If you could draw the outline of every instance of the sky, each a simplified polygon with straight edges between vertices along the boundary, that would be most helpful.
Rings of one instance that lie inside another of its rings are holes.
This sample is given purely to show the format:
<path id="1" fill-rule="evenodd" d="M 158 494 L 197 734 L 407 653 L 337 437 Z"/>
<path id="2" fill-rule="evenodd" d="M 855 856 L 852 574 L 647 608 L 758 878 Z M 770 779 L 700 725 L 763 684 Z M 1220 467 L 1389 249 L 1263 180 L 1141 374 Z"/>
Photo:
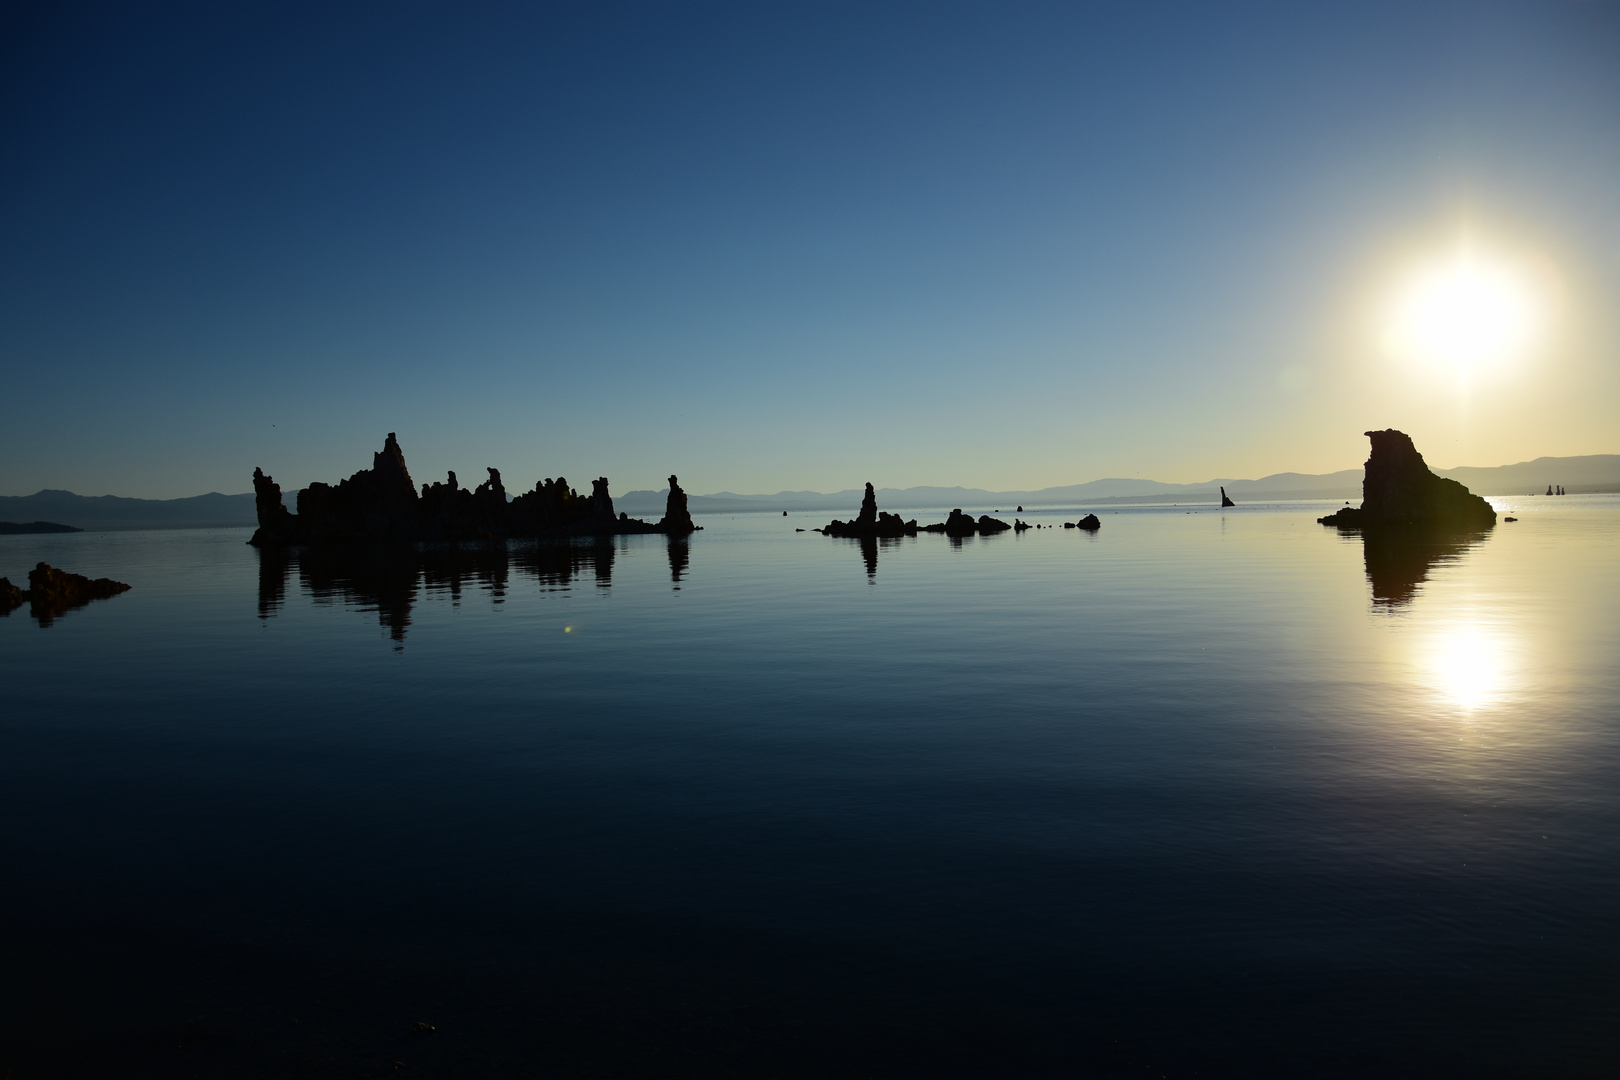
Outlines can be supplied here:
<path id="1" fill-rule="evenodd" d="M 1023 490 L 1119 475 L 1181 482 L 1358 467 L 1369 427 L 1405 429 L 1435 467 L 1498 465 L 1542 456 L 1620 452 L 1620 0 L 1377 4 L 365 4 L 11 5 L 0 37 L 0 495 L 47 489 L 156 498 L 249 490 L 256 465 L 290 488 L 349 475 L 396 431 L 417 482 L 499 467 L 510 490 L 546 477 L 611 477 L 613 492 L 662 487 L 671 471 L 693 492 L 947 485 Z M 1509 353 L 1459 365 L 1401 352 L 1390 326 L 1406 281 L 1465 250 L 1511 277 L 1528 321 Z"/>

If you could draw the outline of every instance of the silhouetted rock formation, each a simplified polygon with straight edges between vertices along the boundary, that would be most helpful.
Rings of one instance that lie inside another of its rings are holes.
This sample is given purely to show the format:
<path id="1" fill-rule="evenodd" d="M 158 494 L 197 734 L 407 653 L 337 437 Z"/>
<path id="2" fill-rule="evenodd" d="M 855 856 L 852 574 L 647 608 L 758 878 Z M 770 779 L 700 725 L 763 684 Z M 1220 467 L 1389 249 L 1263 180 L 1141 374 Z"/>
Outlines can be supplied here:
<path id="1" fill-rule="evenodd" d="M 1100 519 L 1094 513 L 1087 515 L 1076 523 L 1075 527 L 1079 529 L 1090 531 L 1095 531 L 1099 529 L 1101 524 Z"/>
<path id="2" fill-rule="evenodd" d="M 848 522 L 835 519 L 819 531 L 828 536 L 858 538 L 916 536 L 918 531 L 917 521 L 904 521 L 897 515 L 879 512 L 876 505 L 874 486 L 869 481 L 865 486 L 865 493 L 858 517 Z"/>
<path id="3" fill-rule="evenodd" d="M 678 484 L 676 475 L 669 476 L 669 490 L 667 498 L 665 515 L 658 525 L 658 530 L 673 535 L 685 535 L 701 529 L 695 525 L 688 509 L 687 496 Z"/>
<path id="4" fill-rule="evenodd" d="M 965 514 L 960 508 L 955 508 L 951 512 L 946 522 L 933 524 L 923 527 L 922 531 L 931 532 L 943 532 L 948 536 L 957 538 L 975 535 L 990 535 L 1014 528 L 1001 520 L 982 515 L 976 520 L 970 515 Z"/>
<path id="5" fill-rule="evenodd" d="M 56 569 L 40 561 L 29 574 L 30 589 L 22 590 L 5 578 L 0 578 L 0 614 L 7 614 L 25 601 L 31 604 L 31 613 L 42 626 L 48 626 L 60 615 L 98 599 L 104 599 L 129 590 L 130 585 L 105 578 L 91 579 L 85 576 Z"/>
<path id="6" fill-rule="evenodd" d="M 1361 508 L 1346 508 L 1318 520 L 1321 524 L 1362 529 L 1396 526 L 1420 526 L 1451 529 L 1483 529 L 1495 525 L 1496 513 L 1485 499 L 1470 493 L 1462 483 L 1433 475 L 1407 435 L 1394 429 L 1364 432 L 1372 442 L 1372 452 L 1366 464 L 1363 486 L 1364 498 Z"/>
<path id="7" fill-rule="evenodd" d="M 1013 526 L 1014 532 L 1019 532 L 1026 531 L 1032 527 L 1020 519 L 1016 519 Z"/>
<path id="8" fill-rule="evenodd" d="M 1223 486 L 1220 487 L 1221 499 L 1221 504 L 1222 508 L 1235 507 L 1235 503 L 1228 497 Z"/>
<path id="9" fill-rule="evenodd" d="M 18 523 L 6 521 L 0 521 L 0 535 L 48 534 L 55 533 L 71 533 L 84 531 L 79 528 L 67 525 L 44 521 L 36 521 L 29 523 Z"/>
<path id="10" fill-rule="evenodd" d="M 471 491 L 461 486 L 452 471 L 445 482 L 415 488 L 394 433 L 389 433 L 382 450 L 374 455 L 373 465 L 332 486 L 316 481 L 299 493 L 296 516 L 283 506 L 280 487 L 258 468 L 253 474 L 259 527 L 249 543 L 259 546 L 286 546 L 365 542 L 496 540 L 509 537 L 560 537 L 669 532 L 685 535 L 695 530 L 682 493 L 671 478 L 670 512 L 658 526 L 614 512 L 606 477 L 595 480 L 590 498 L 581 498 L 561 477 L 536 483 L 534 490 L 510 499 L 497 469 L 488 468 L 488 480 Z"/>

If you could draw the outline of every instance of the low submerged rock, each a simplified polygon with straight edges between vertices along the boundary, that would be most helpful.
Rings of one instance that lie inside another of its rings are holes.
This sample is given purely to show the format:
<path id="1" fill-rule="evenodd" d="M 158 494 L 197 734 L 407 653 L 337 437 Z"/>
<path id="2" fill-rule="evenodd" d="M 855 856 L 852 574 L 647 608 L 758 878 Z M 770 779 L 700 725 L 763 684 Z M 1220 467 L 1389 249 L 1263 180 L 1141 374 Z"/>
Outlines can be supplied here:
<path id="1" fill-rule="evenodd" d="M 258 467 L 253 475 L 259 527 L 249 542 L 256 546 L 295 546 L 337 543 L 490 540 L 509 538 L 556 538 L 645 533 L 689 534 L 697 529 L 687 509 L 686 496 L 672 477 L 666 518 L 655 525 L 614 511 L 606 477 L 596 479 L 590 497 L 581 497 L 562 477 L 536 482 L 534 489 L 510 499 L 497 469 L 487 468 L 488 479 L 473 490 L 461 486 L 453 470 L 444 481 L 415 487 L 394 433 L 389 433 L 370 470 L 362 470 L 335 485 L 314 482 L 299 493 L 297 514 L 290 513 L 282 502 L 281 487 Z"/>
<path id="2" fill-rule="evenodd" d="M 56 617 L 98 599 L 105 599 L 130 590 L 131 586 L 105 577 L 96 579 L 54 568 L 40 561 L 29 574 L 29 589 L 23 590 L 5 578 L 0 578 L 0 614 L 7 614 L 25 602 L 30 604 L 32 613 L 42 626 L 48 626 Z"/>
<path id="3" fill-rule="evenodd" d="M 0 521 L 0 535 L 22 535 L 83 532 L 80 528 L 54 522 L 36 521 L 29 523 L 21 523 L 5 521 Z"/>
<path id="4" fill-rule="evenodd" d="M 1346 507 L 1317 521 L 1344 529 L 1363 529 L 1393 526 L 1453 529 L 1487 529 L 1496 524 L 1496 513 L 1488 502 L 1457 481 L 1436 476 L 1428 468 L 1409 436 L 1395 429 L 1365 432 L 1373 446 L 1365 468 L 1362 507 Z"/>

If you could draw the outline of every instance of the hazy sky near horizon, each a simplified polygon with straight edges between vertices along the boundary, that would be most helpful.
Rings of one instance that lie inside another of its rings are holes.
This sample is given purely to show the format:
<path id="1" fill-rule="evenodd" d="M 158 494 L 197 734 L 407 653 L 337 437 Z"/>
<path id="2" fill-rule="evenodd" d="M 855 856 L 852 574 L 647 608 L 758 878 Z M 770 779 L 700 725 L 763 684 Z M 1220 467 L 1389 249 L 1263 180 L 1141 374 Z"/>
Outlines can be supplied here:
<path id="1" fill-rule="evenodd" d="M 41 5 L 7 14 L 0 38 L 0 495 L 51 488 L 150 497 L 246 491 L 256 464 L 291 488 L 365 468 L 387 431 L 396 431 L 418 482 L 498 466 L 511 490 L 548 476 L 611 477 L 613 491 L 659 487 L 672 470 L 692 492 L 939 484 L 1022 490 L 1117 475 L 1188 481 L 1358 466 L 1369 426 L 1406 429 L 1434 466 L 1495 465 L 1541 456 L 1620 451 L 1620 2 L 1547 0 L 1538 3 L 1258 4 Z M 1528 282 L 1536 329 L 1514 356 L 1464 375 L 1389 354 L 1384 317 L 1397 283 L 1464 239 Z"/>

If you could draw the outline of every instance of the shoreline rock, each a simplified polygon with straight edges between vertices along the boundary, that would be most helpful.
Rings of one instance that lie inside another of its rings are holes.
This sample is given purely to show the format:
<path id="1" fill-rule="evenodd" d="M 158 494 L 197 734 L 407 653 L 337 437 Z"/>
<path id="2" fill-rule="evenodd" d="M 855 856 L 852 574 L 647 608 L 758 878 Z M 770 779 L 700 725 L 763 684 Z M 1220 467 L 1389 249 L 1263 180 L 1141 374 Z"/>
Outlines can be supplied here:
<path id="1" fill-rule="evenodd" d="M 1432 474 L 1409 436 L 1395 429 L 1365 432 L 1373 447 L 1366 463 L 1363 485 L 1364 501 L 1360 508 L 1347 507 L 1317 520 L 1321 524 L 1346 529 L 1381 528 L 1391 526 L 1419 526 L 1458 529 L 1487 529 L 1496 524 L 1496 512 L 1484 498 L 1473 494 L 1461 483 Z"/>

